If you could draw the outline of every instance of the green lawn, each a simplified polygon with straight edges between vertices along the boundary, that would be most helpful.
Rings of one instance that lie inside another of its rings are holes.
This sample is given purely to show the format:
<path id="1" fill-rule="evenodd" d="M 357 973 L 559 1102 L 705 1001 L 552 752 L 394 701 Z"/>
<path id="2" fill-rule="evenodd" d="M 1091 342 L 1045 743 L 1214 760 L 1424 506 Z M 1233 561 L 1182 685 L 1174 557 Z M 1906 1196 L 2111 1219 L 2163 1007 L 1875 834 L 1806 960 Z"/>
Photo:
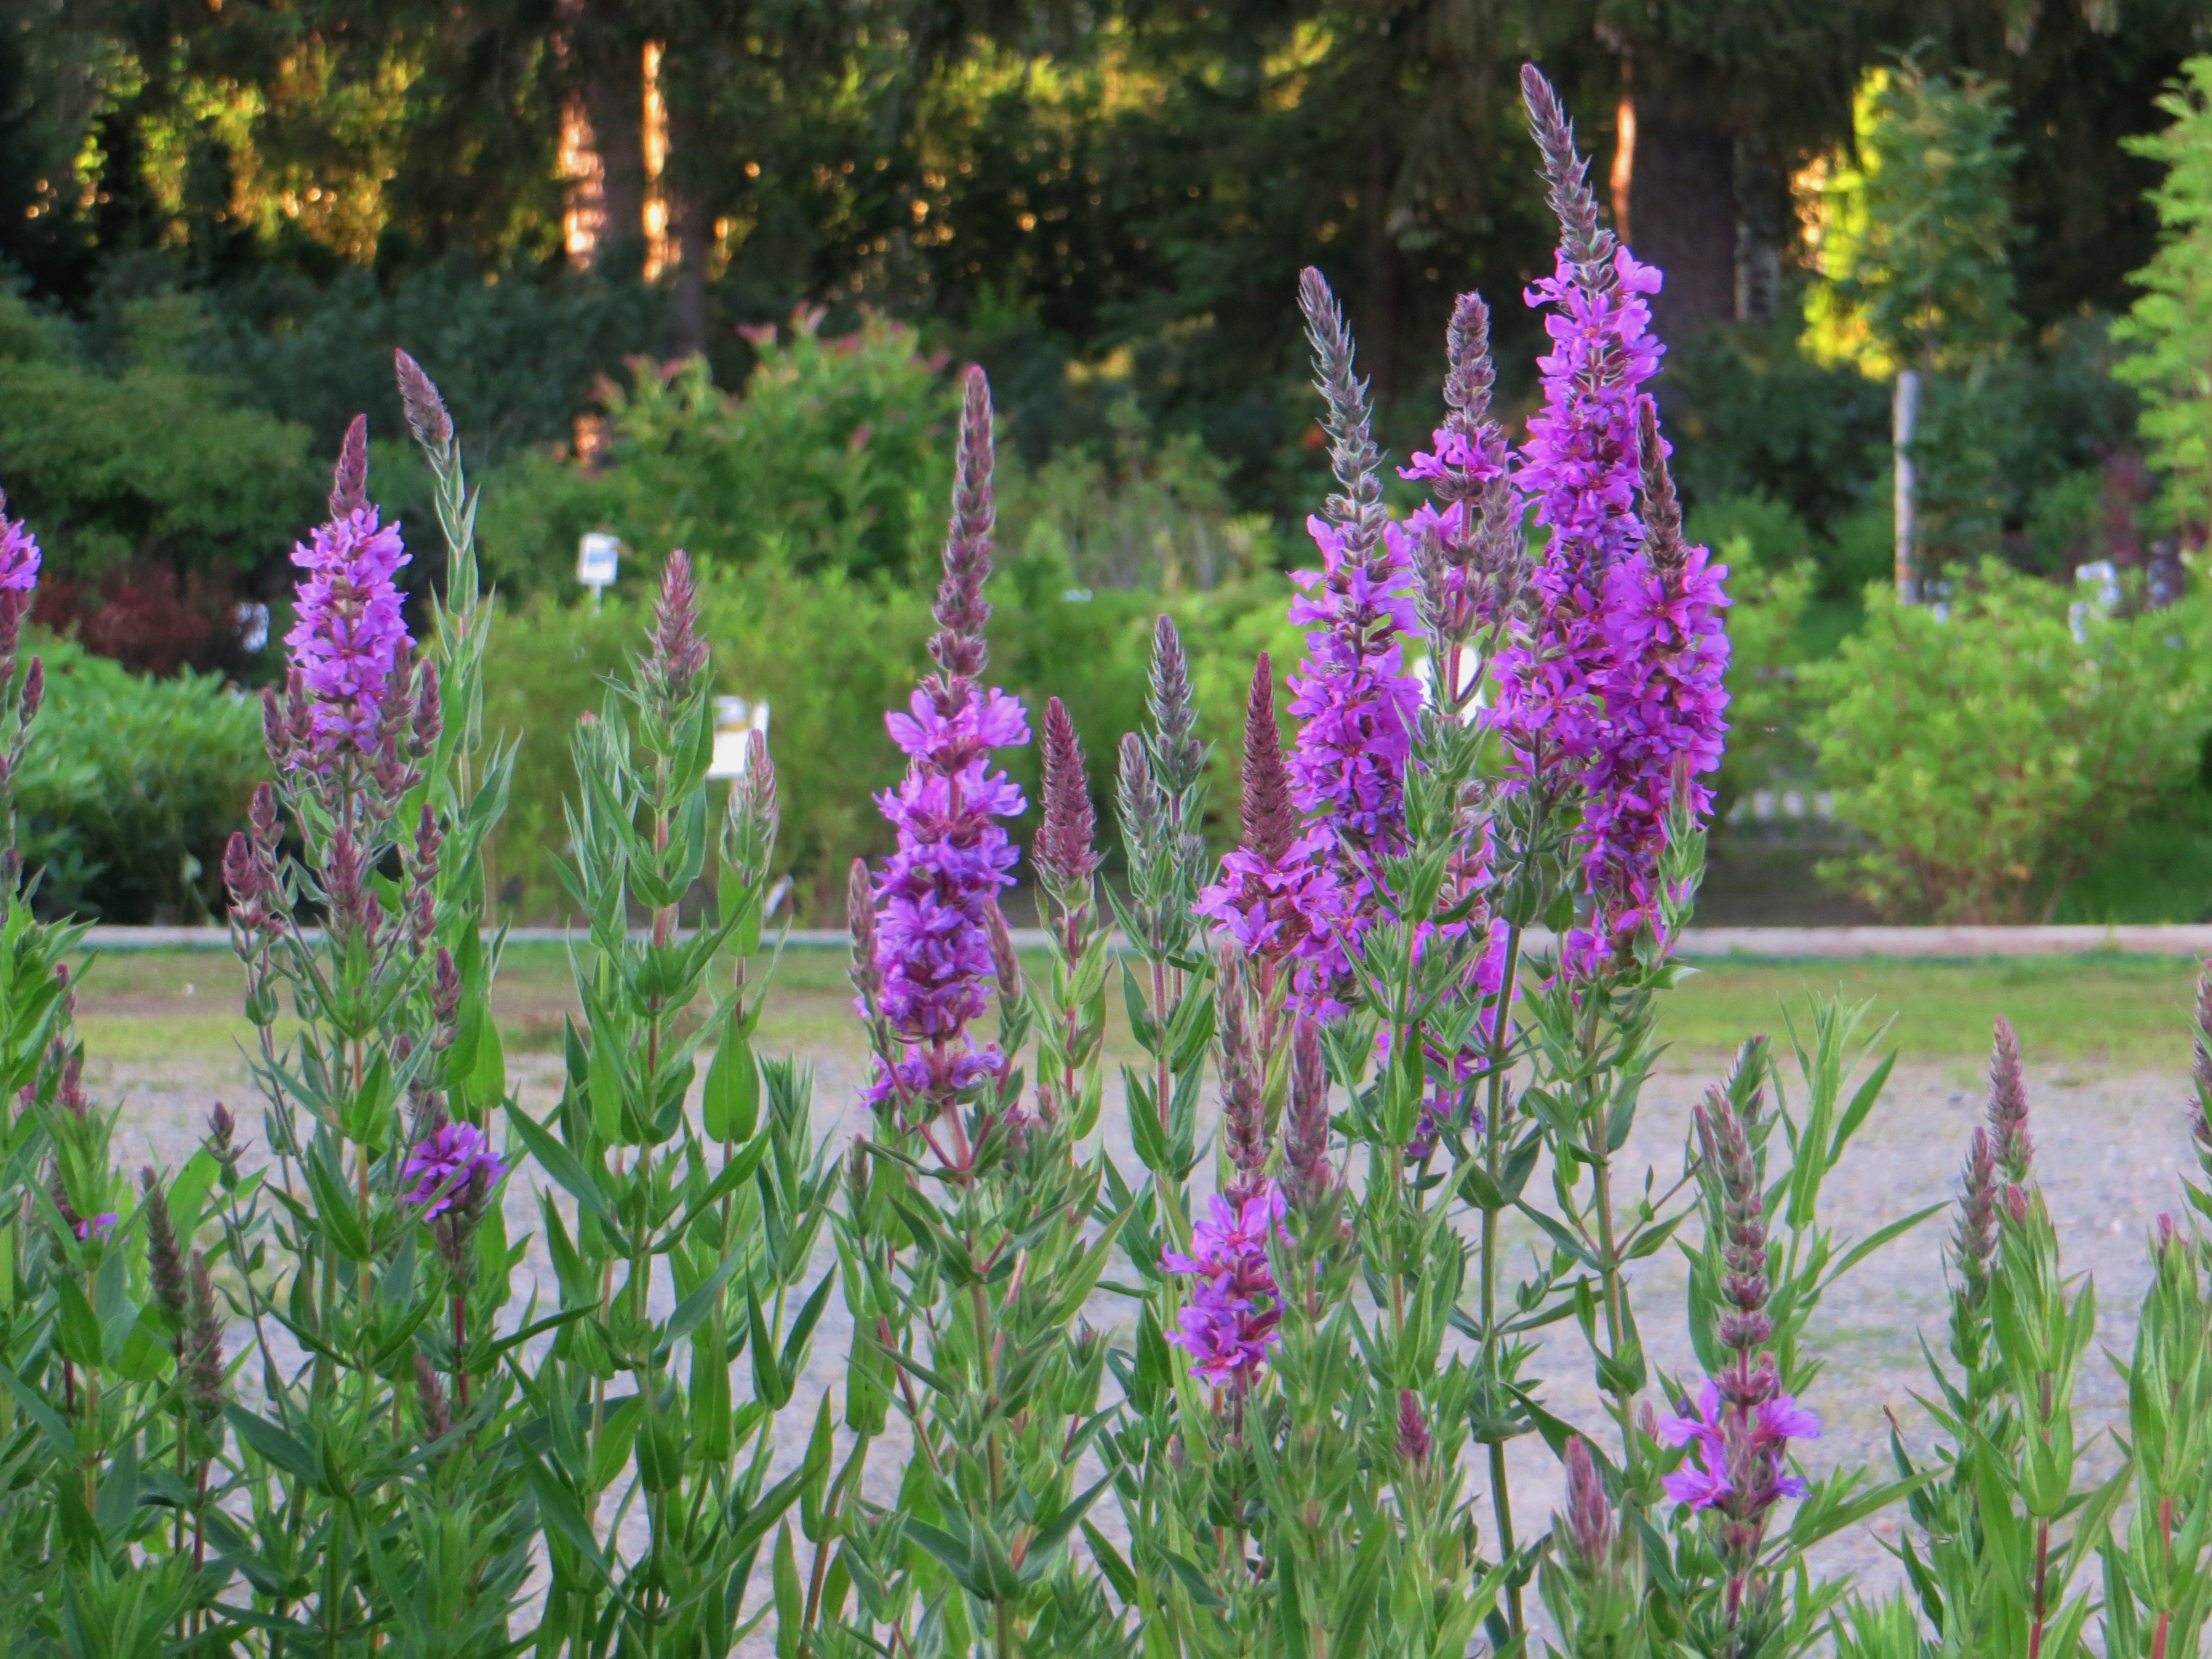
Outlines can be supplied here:
<path id="1" fill-rule="evenodd" d="M 1662 1035 L 1685 1058 L 1723 1053 L 1756 1031 L 1783 1037 L 1784 1010 L 1802 1011 L 1811 996 L 1872 999 L 1876 1018 L 1896 1018 L 1890 1042 L 1911 1060 L 1973 1059 L 1988 1052 L 1991 1019 L 2002 1013 L 2014 1021 L 2029 1061 L 2179 1071 L 2188 1065 L 2195 965 L 2185 959 L 2099 956 L 1974 961 L 1733 961 L 1708 963 L 1665 1000 Z M 234 957 L 216 952 L 127 952 L 103 957 L 82 986 L 81 1021 L 94 1053 L 112 1059 L 206 1058 L 228 1054 L 249 1029 L 236 1015 L 243 975 Z M 787 954 L 778 970 L 763 1040 L 768 1047 L 834 1045 L 854 1038 L 842 953 L 811 949 Z M 511 1048 L 549 1049 L 558 1045 L 562 1014 L 571 1006 L 567 954 L 562 946 L 529 945 L 510 949 L 495 1000 Z M 1109 999 L 1120 1039 L 1120 998 Z"/>

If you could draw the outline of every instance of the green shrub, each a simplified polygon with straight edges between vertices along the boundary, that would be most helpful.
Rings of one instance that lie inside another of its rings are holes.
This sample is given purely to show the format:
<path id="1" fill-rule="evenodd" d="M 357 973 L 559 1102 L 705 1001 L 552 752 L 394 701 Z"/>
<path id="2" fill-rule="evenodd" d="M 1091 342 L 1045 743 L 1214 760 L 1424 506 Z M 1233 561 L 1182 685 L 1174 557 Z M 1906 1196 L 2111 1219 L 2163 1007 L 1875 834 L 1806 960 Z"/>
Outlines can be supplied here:
<path id="1" fill-rule="evenodd" d="M 2152 263 L 2132 279 L 2145 290 L 2117 331 L 2138 351 L 2117 367 L 2116 374 L 2139 388 L 2145 402 L 2140 425 L 2153 463 L 2168 471 L 2168 508 L 2177 520 L 2201 532 L 2212 526 L 2212 54 L 2191 58 L 2160 105 L 2173 119 L 2163 132 L 2125 140 L 2135 153 L 2166 166 L 2167 175 L 2150 197 L 2161 224 L 2160 246 Z"/>
<path id="2" fill-rule="evenodd" d="M 607 447 L 594 471 L 543 453 L 516 464 L 489 490 L 478 531 L 488 571 L 512 592 L 564 580 L 582 533 L 599 529 L 620 535 L 634 556 L 629 580 L 641 582 L 672 548 L 736 568 L 770 560 L 799 573 L 835 570 L 849 577 L 915 584 L 936 545 L 951 482 L 949 434 L 957 395 L 939 363 L 923 357 L 912 330 L 879 317 L 867 318 L 856 335 L 829 340 L 816 331 L 819 313 L 802 313 L 783 338 L 759 340 L 759 361 L 739 396 L 716 388 L 704 359 L 693 359 L 669 373 L 639 359 L 628 389 L 608 387 Z"/>
<path id="3" fill-rule="evenodd" d="M 250 568 L 287 548 L 313 519 L 326 483 L 307 458 L 306 430 L 234 405 L 229 386 L 182 365 L 205 319 L 191 301 L 173 296 L 139 301 L 127 309 L 129 344 L 117 373 L 100 373 L 86 360 L 72 328 L 35 310 L 13 293 L 0 292 L 0 477 L 14 513 L 36 524 L 54 577 L 94 575 L 137 558 L 179 569 Z"/>
<path id="4" fill-rule="evenodd" d="M 205 921 L 222 902 L 219 866 L 228 836 L 244 826 L 252 787 L 268 775 L 258 699 L 224 685 L 220 678 L 185 672 L 165 680 L 138 677 L 66 640 L 46 639 L 33 645 L 45 662 L 47 690 L 34 744 L 17 783 L 21 840 L 27 866 L 39 872 L 35 899 L 42 913 L 126 923 Z"/>
<path id="5" fill-rule="evenodd" d="M 743 568 L 702 562 L 701 605 L 720 693 L 768 702 L 784 819 L 778 847 L 779 870 L 794 878 L 796 909 L 811 921 L 839 921 L 849 860 L 887 848 L 890 836 L 872 796 L 896 781 L 903 764 L 884 730 L 884 712 L 903 704 L 929 665 L 924 647 L 932 629 L 928 595 L 856 582 L 833 570 L 804 574 L 773 560 Z M 1099 589 L 1083 598 L 1057 553 L 1047 548 L 1007 559 L 994 585 L 990 680 L 1024 699 L 1036 726 L 1047 696 L 1060 696 L 1085 741 L 1092 796 L 1102 816 L 1111 811 L 1118 735 L 1142 723 L 1152 626 L 1163 608 L 1177 617 L 1191 661 L 1204 738 L 1214 744 L 1213 837 L 1235 838 L 1237 743 L 1255 652 L 1273 650 L 1279 672 L 1295 659 L 1297 633 L 1284 619 L 1289 584 L 1273 573 L 1170 602 L 1136 590 Z M 560 801 L 575 785 L 567 734 L 579 714 L 600 705 L 602 677 L 617 672 L 643 621 L 638 604 L 613 597 L 596 617 L 587 604 L 538 593 L 495 634 L 487 672 L 486 727 L 520 739 L 511 801 L 495 855 L 495 880 L 509 914 L 542 921 L 564 913 L 556 867 L 567 839 Z M 1035 744 L 1004 758 L 1036 811 L 1040 758 Z"/>
<path id="6" fill-rule="evenodd" d="M 1802 671 L 1822 706 L 1811 727 L 1838 817 L 1867 838 L 1866 852 L 1823 866 L 1823 875 L 1899 919 L 2011 923 L 2043 919 L 2144 805 L 2190 775 L 2207 724 L 2205 600 L 2200 592 L 2173 609 L 2111 617 L 2069 611 L 2070 591 L 2036 581 L 1990 561 L 1950 605 L 1899 606 L 1886 591 L 1870 591 L 1867 625 L 1831 660 Z"/>

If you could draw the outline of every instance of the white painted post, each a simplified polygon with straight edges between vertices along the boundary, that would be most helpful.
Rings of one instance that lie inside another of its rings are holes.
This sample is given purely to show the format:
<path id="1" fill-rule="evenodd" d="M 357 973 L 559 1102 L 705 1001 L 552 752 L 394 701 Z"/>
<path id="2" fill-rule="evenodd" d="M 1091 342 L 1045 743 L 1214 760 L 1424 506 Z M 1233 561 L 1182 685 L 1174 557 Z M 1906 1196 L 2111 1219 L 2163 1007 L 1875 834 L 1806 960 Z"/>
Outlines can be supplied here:
<path id="1" fill-rule="evenodd" d="M 1893 415 L 1895 578 L 1899 602 L 1907 605 L 1917 604 L 1921 597 L 1921 575 L 1917 550 L 1915 495 L 1917 480 L 1910 451 L 1916 434 L 1920 383 L 1917 371 L 1907 368 L 1899 374 L 1895 390 Z"/>

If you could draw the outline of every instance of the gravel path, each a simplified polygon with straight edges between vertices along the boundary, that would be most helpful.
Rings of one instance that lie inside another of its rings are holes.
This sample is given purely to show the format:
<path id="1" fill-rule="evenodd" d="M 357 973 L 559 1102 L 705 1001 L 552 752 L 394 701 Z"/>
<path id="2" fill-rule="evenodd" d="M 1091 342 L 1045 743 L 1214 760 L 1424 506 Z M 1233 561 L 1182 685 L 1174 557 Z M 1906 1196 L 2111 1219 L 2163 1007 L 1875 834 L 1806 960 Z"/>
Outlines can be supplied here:
<path id="1" fill-rule="evenodd" d="M 2099 1296 L 2098 1344 L 2123 1356 L 2131 1345 L 2136 1307 L 2148 1278 L 2142 1239 L 2159 1211 L 2183 1209 L 2178 1170 L 2189 1162 L 2182 1073 L 2099 1074 L 2075 1068 L 2029 1068 L 2038 1164 L 2069 1271 L 2094 1274 Z M 1815 1316 L 1808 1341 L 1828 1367 L 1805 1399 L 1828 1426 L 1806 1460 L 1813 1473 L 1857 1461 L 1887 1462 L 1887 1413 L 1893 1413 L 1911 1442 L 1925 1443 L 1925 1415 L 1912 1396 L 1926 1384 L 1917 1344 L 1921 1332 L 1941 1351 L 1946 1305 L 1940 1247 L 1950 1218 L 1939 1215 L 1855 1271 Z M 1983 1084 L 1970 1066 L 1901 1066 L 1823 1198 L 1823 1218 L 1850 1237 L 1952 1195 L 1963 1146 L 1981 1108 Z M 123 1105 L 116 1156 L 129 1168 L 149 1156 L 173 1165 L 190 1154 L 212 1101 L 227 1098 L 258 1141 L 259 1115 L 234 1065 L 103 1063 L 94 1059 L 91 1080 L 100 1098 Z M 1679 1170 L 1690 1104 L 1717 1073 L 1709 1066 L 1655 1075 L 1621 1166 L 1636 1185 L 1648 1160 L 1664 1189 Z M 1639 1320 L 1654 1367 L 1668 1375 L 1696 1372 L 1684 1318 L 1685 1267 L 1669 1250 L 1641 1265 L 1634 1280 Z M 1534 1368 L 1550 1409 L 1598 1435 L 1603 1420 L 1578 1332 L 1558 1326 Z M 841 1296 L 832 1295 L 800 1396 L 780 1420 L 787 1460 L 795 1461 L 811 1421 L 815 1393 L 842 1377 L 849 1325 Z M 1869 1589 L 1887 1589 L 1899 1576 L 1883 1547 L 1897 1523 L 1887 1515 L 1823 1547 L 1815 1565 L 1825 1574 L 1856 1573 Z M 859 1124 L 854 1058 L 846 1050 L 816 1053 L 817 1130 L 843 1141 Z M 1556 1464 L 1532 1437 L 1513 1448 L 1514 1510 L 1524 1526 L 1539 1526 L 1561 1500 Z M 2082 1370 L 2083 1440 L 2118 1420 L 2123 1385 L 2109 1365 L 2093 1359 Z M 527 1104 L 542 1114 L 559 1085 L 556 1058 L 519 1054 L 509 1064 Z M 887 1498 L 903 1462 L 903 1448 L 887 1442 L 872 1460 L 871 1496 Z M 525 1180 L 510 1188 L 508 1224 L 517 1236 L 536 1229 L 535 1198 Z M 1130 1304 L 1103 1296 L 1091 1316 L 1103 1328 L 1127 1333 Z M 1109 1146 L 1124 1169 L 1136 1169 L 1115 1105 L 1109 1103 Z M 527 1267 L 548 1298 L 556 1291 L 549 1261 L 534 1244 Z M 2099 1436 L 2088 1462 L 2106 1470 L 2117 1461 L 2110 1437 Z M 824 1244 L 814 1271 L 827 1271 L 834 1258 Z M 1116 1518 L 1103 1505 L 1097 1519 L 1117 1533 Z M 1547 1189 L 1540 1172 L 1529 1190 Z"/>

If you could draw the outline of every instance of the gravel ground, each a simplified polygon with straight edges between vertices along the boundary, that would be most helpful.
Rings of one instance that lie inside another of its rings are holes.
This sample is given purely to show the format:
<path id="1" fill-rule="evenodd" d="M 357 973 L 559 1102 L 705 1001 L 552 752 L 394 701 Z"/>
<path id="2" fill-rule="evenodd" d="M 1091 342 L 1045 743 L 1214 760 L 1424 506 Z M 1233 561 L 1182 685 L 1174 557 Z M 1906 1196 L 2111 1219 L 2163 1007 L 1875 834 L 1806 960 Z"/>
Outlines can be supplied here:
<path id="1" fill-rule="evenodd" d="M 2070 1271 L 2094 1275 L 2099 1296 L 2098 1344 L 2123 1356 L 2131 1345 L 2136 1307 L 2148 1277 L 2142 1241 L 2159 1211 L 2183 1208 L 2177 1168 L 2189 1158 L 2181 1073 L 2096 1073 L 2079 1066 L 2029 1070 L 2038 1166 Z M 1811 1472 L 1887 1457 L 1887 1415 L 1893 1413 L 1911 1442 L 1925 1443 L 1925 1415 L 1912 1395 L 1925 1386 L 1917 1341 L 1923 1332 L 1940 1352 L 1946 1307 L 1940 1244 L 1949 1217 L 1938 1216 L 1859 1267 L 1816 1315 L 1808 1340 L 1828 1367 L 1805 1399 L 1828 1426 L 1806 1459 Z M 1953 1064 L 1900 1066 L 1823 1198 L 1823 1218 L 1850 1238 L 1952 1194 L 1964 1143 L 1981 1108 L 1983 1085 L 1972 1066 Z M 94 1060 L 91 1081 L 104 1099 L 122 1105 L 117 1156 L 129 1168 L 147 1157 L 173 1164 L 190 1154 L 212 1101 L 226 1097 L 258 1140 L 258 1116 L 235 1065 L 187 1060 L 104 1063 Z M 1636 1180 L 1648 1160 L 1665 1188 L 1679 1170 L 1690 1104 L 1717 1073 L 1688 1068 L 1655 1076 L 1622 1164 Z M 1638 1317 L 1654 1365 L 1666 1374 L 1695 1373 L 1683 1312 L 1685 1270 L 1671 1250 L 1642 1265 L 1635 1280 Z M 1603 1420 L 1578 1333 L 1559 1326 L 1534 1368 L 1552 1411 L 1597 1433 Z M 832 1295 L 800 1396 L 779 1421 L 794 1462 L 813 1416 L 813 1393 L 841 1376 L 849 1331 L 841 1297 Z M 1897 1523 L 1886 1515 L 1824 1547 L 1814 1564 L 1824 1575 L 1856 1574 L 1869 1589 L 1886 1589 L 1899 1577 L 1883 1547 Z M 859 1125 L 854 1058 L 847 1050 L 816 1053 L 817 1129 L 843 1142 Z M 1539 1526 L 1561 1499 L 1556 1466 L 1536 1439 L 1517 1442 L 1511 1460 L 1516 1516 Z M 2092 1361 L 2082 1370 L 2083 1437 L 2115 1425 L 2124 1405 L 2122 1385 L 2109 1365 Z M 556 1060 L 527 1054 L 509 1061 L 526 1104 L 542 1112 L 559 1085 Z M 887 1442 L 872 1461 L 871 1495 L 886 1498 L 904 1461 L 902 1447 Z M 517 1236 L 536 1227 L 535 1200 L 526 1180 L 510 1188 L 508 1224 Z M 1127 1330 L 1128 1304 L 1106 1296 L 1092 1315 L 1103 1328 Z M 1109 1142 L 1124 1169 L 1135 1168 L 1116 1109 L 1109 1103 Z M 546 1297 L 556 1291 L 549 1262 L 534 1245 L 529 1265 Z M 2118 1457 L 2109 1436 L 2098 1435 L 2088 1462 L 2108 1470 Z M 1103 1506 L 1097 1519 L 1115 1532 L 1115 1518 Z M 832 1261 L 825 1245 L 816 1272 Z"/>

